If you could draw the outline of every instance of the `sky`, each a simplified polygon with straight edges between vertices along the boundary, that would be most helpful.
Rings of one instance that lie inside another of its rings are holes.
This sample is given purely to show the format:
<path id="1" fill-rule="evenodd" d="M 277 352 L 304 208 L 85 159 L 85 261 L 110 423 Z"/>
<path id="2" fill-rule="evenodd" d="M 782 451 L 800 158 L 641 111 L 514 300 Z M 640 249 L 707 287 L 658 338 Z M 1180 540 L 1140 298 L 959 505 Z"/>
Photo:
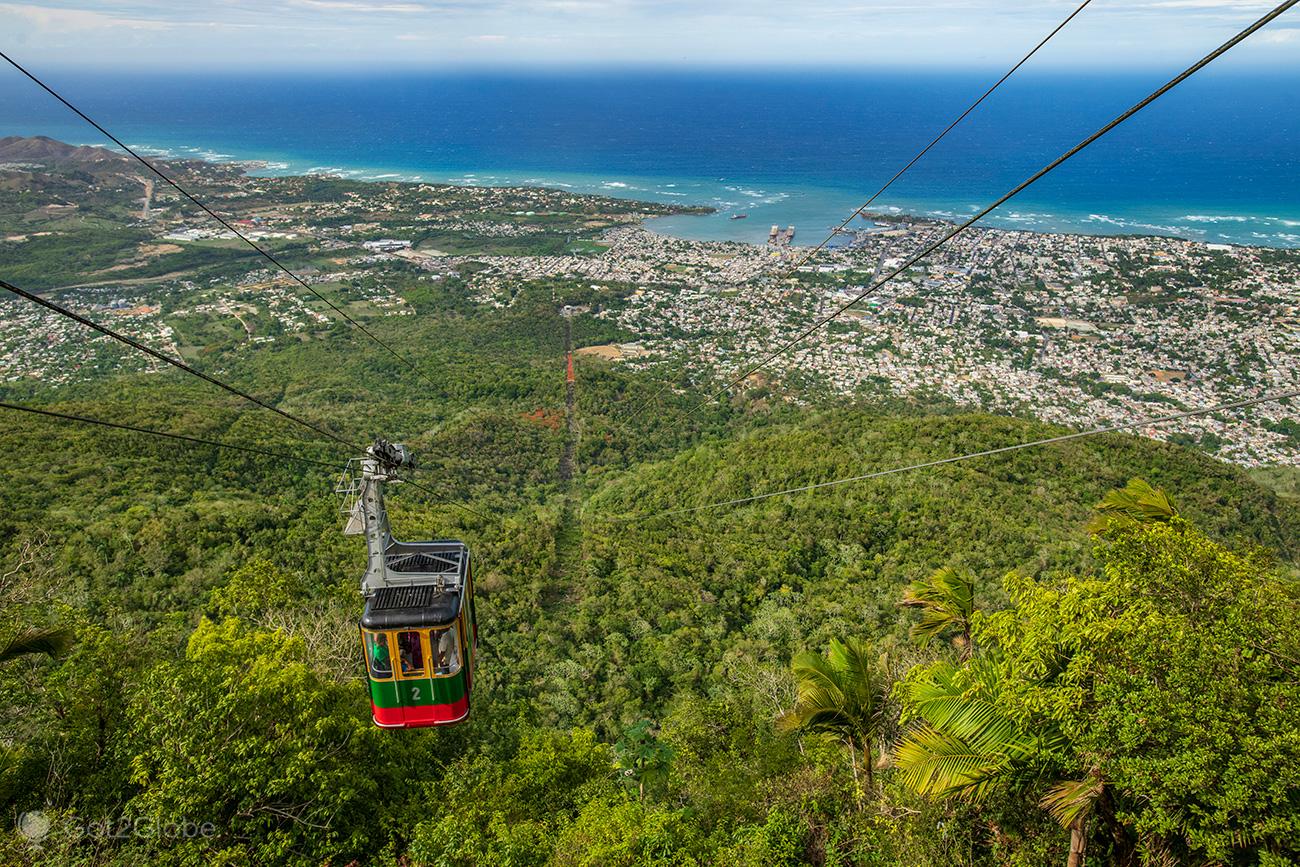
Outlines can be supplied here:
<path id="1" fill-rule="evenodd" d="M 208 3 L 179 0 L 43 0 L 0 2 L 0 49 L 33 65 L 182 68 L 322 68 L 647 66 L 722 67 L 840 66 L 899 67 L 1002 66 L 1025 52 L 1073 9 L 1081 0 L 214 0 Z M 1035 62 L 1058 68 L 1140 67 L 1195 59 L 1274 6 L 1269 0 L 1095 0 Z M 1232 54 L 1235 66 L 1300 68 L 1300 10 L 1298 6 Z"/>

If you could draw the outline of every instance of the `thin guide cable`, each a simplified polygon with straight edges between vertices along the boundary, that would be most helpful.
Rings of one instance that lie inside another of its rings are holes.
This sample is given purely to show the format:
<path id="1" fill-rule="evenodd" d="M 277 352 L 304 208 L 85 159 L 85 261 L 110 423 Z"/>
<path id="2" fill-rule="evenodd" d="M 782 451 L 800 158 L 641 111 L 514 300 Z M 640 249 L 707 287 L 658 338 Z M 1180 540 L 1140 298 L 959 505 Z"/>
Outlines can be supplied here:
<path id="1" fill-rule="evenodd" d="M 1076 8 L 999 79 L 995 82 L 891 177 L 859 207 L 839 224 L 818 244 L 796 260 L 777 277 L 778 281 L 784 280 L 808 262 L 857 217 L 863 213 L 900 178 L 936 146 L 956 127 L 997 90 L 1090 4 L 1093 0 L 1085 0 Z M 670 386 L 666 384 L 633 414 L 632 418 L 638 417 L 648 404 L 657 400 Z"/>
<path id="2" fill-rule="evenodd" d="M 247 453 L 263 457 L 335 469 L 338 463 L 324 461 L 227 442 L 168 432 L 122 423 L 0 401 L 0 408 L 8 410 L 38 415 L 55 419 L 143 434 L 198 445 Z"/>
<path id="3" fill-rule="evenodd" d="M 360 447 L 320 426 L 279 408 L 194 368 L 180 360 L 174 359 L 147 346 L 132 338 L 90 320 L 56 303 L 0 279 L 0 287 L 10 292 L 60 315 L 68 318 L 152 357 L 212 384 L 228 392 L 345 446 L 355 453 L 362 451 Z"/>
<path id="4" fill-rule="evenodd" d="M 484 520 L 492 520 L 490 516 L 475 510 L 458 502 L 446 499 L 432 489 L 407 477 L 397 477 L 396 480 L 429 494 L 435 498 L 435 504 L 453 507 Z"/>
<path id="5" fill-rule="evenodd" d="M 658 518 L 687 514 L 745 504 L 773 498 L 828 488 L 902 473 L 1075 440 L 1229 410 L 1244 408 L 1259 404 L 1300 397 L 1300 389 L 1286 391 L 1162 416 L 1145 418 L 1042 439 L 945 458 L 911 464 L 844 478 L 694 506 L 630 516 L 613 516 L 602 519 L 609 522 L 637 523 Z"/>
<path id="6" fill-rule="evenodd" d="M 312 295 L 327 305 L 338 315 L 431 385 L 438 385 L 414 364 L 298 276 L 264 248 L 251 239 L 139 154 L 30 71 L 1 50 L 1 58 L 97 130 L 159 178 L 243 241 L 265 259 Z"/>

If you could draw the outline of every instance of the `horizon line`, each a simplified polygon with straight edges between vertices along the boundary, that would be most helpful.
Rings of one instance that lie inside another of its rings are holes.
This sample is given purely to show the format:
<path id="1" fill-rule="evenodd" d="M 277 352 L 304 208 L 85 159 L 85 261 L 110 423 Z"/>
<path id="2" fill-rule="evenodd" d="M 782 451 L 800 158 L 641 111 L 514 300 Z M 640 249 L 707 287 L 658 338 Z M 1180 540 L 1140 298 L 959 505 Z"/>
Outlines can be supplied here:
<path id="1" fill-rule="evenodd" d="M 897 63 L 803 62 L 747 63 L 662 62 L 654 61 L 611 62 L 606 61 L 522 62 L 389 63 L 345 62 L 328 65 L 305 63 L 261 64 L 239 63 L 187 64 L 141 62 L 133 64 L 106 61 L 74 62 L 55 61 L 45 65 L 43 69 L 60 72 L 91 72 L 99 74 L 200 73 L 235 73 L 251 75 L 288 72 L 365 74 L 380 75 L 399 73 L 516 73 L 571 74 L 604 72 L 627 73 L 770 73 L 793 74 L 882 73 L 983 73 L 1000 68 L 997 60 L 991 58 L 987 62 L 957 61 L 950 63 Z M 1101 69 L 1089 64 L 1060 61 L 1025 70 L 1023 74 L 1071 74 L 1100 79 L 1125 74 L 1169 70 L 1171 61 L 1152 60 L 1119 66 L 1113 64 Z M 1300 59 L 1287 62 L 1261 62 L 1220 67 L 1212 71 L 1221 76 L 1261 73 L 1300 73 Z"/>

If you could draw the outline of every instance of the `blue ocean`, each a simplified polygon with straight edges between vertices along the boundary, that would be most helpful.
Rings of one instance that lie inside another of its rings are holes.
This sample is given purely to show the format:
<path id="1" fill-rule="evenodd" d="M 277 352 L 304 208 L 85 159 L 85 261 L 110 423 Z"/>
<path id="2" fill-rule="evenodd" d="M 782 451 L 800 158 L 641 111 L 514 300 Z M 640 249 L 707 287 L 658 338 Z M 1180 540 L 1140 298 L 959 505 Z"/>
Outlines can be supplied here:
<path id="1" fill-rule="evenodd" d="M 763 240 L 772 224 L 796 226 L 796 242 L 817 243 L 1000 74 L 994 71 L 907 72 L 857 69 L 820 71 L 585 71 L 341 74 L 127 73 L 45 70 L 49 82 L 128 143 L 153 154 L 267 162 L 267 172 L 330 172 L 352 177 L 552 186 L 626 197 L 714 206 L 717 214 L 656 219 L 655 229 L 688 238 Z M 1300 74 L 1228 66 L 1195 77 L 1002 208 L 987 221 L 993 225 L 1041 231 L 1172 235 L 1208 241 L 1300 247 Z M 877 209 L 958 218 L 988 203 L 1163 82 L 1170 70 L 1091 75 L 1026 71 L 1011 80 L 875 204 Z M 75 143 L 103 144 L 97 132 L 11 69 L 0 71 L 0 134 L 44 134 Z"/>

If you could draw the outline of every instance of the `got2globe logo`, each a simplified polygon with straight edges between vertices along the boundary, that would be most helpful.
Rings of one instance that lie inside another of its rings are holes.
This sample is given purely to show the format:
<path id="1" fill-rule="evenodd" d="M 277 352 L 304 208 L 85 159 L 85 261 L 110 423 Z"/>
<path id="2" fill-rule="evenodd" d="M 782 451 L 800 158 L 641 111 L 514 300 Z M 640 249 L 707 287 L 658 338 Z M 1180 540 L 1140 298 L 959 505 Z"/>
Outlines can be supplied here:
<path id="1" fill-rule="evenodd" d="M 77 816 L 63 815 L 52 816 L 41 811 L 29 811 L 18 816 L 17 831 L 32 844 L 38 846 L 53 834 L 75 840 L 89 839 L 102 840 L 150 839 L 188 840 L 216 837 L 217 829 L 213 822 L 185 819 L 164 821 L 157 817 L 141 816 L 120 817 L 89 820 Z"/>
<path id="2" fill-rule="evenodd" d="M 53 822 L 41 811 L 23 812 L 18 818 L 17 829 L 28 841 L 38 844 L 49 834 Z"/>

